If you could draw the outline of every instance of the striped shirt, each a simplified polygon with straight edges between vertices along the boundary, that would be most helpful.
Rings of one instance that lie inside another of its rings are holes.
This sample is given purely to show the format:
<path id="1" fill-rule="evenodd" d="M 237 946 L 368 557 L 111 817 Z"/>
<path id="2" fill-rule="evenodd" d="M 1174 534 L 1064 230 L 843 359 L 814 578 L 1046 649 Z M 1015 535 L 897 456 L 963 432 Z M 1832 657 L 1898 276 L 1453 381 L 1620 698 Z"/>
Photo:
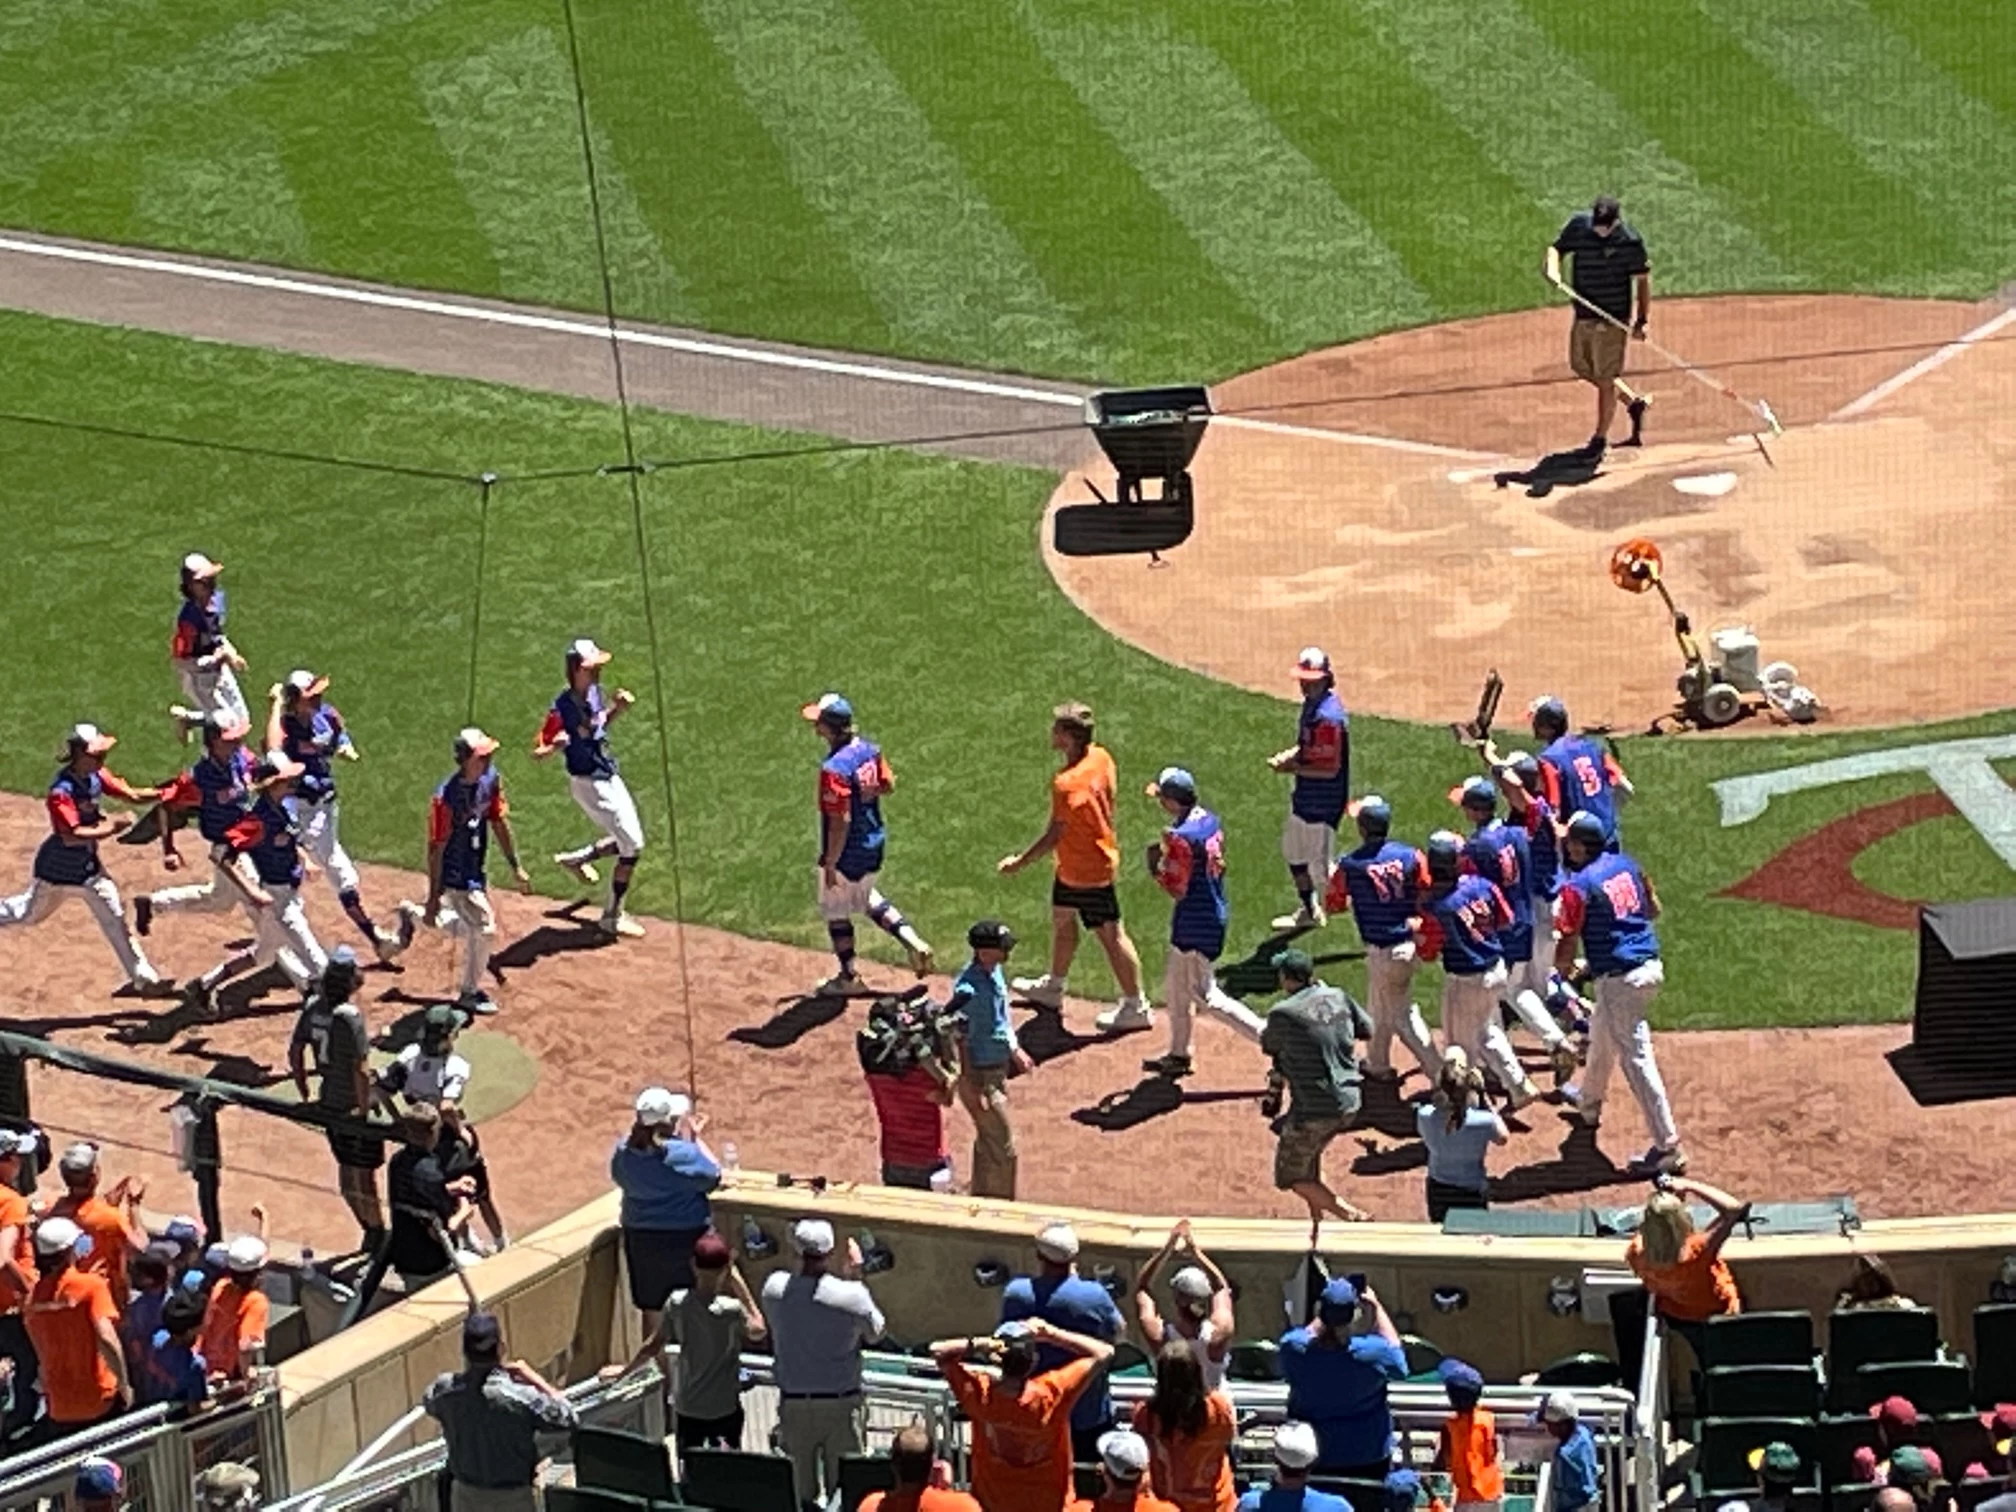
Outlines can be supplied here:
<path id="1" fill-rule="evenodd" d="M 944 1105 L 936 1097 L 938 1083 L 925 1069 L 915 1065 L 898 1075 L 870 1074 L 866 1077 L 876 1111 L 880 1135 L 880 1156 L 885 1165 L 932 1168 L 948 1159 Z"/>

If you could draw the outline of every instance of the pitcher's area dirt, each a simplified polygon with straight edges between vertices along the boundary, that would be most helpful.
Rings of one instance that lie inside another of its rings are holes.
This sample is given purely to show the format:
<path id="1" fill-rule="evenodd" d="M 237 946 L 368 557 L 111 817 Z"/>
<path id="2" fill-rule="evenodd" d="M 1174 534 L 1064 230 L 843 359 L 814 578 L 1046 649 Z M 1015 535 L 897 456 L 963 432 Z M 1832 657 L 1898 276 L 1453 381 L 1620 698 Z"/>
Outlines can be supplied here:
<path id="1" fill-rule="evenodd" d="M 1663 1035 L 1658 1048 L 1698 1174 L 1758 1199 L 1854 1193 L 1871 1216 L 2016 1210 L 2016 1178 L 2005 1155 L 2016 1139 L 2016 1108 L 2003 1104 L 1924 1111 L 1914 1107 L 1880 1056 L 1907 1037 L 1901 1027 Z M 464 1037 L 509 1036 L 539 1063 L 529 1094 L 481 1123 L 506 1221 L 521 1233 L 605 1191 L 608 1155 L 643 1084 L 688 1085 L 687 1031 L 675 927 L 653 920 L 648 938 L 603 947 L 552 900 L 499 893 L 502 1014 Z M 1070 1003 L 1064 1023 L 1023 1014 L 1024 1041 L 1042 1063 L 1011 1090 L 1025 1199 L 1144 1212 L 1294 1217 L 1300 1205 L 1270 1189 L 1272 1142 L 1256 1106 L 1266 1069 L 1258 1053 L 1210 1023 L 1199 1028 L 1199 1071 L 1182 1094 L 1139 1073 L 1141 1057 L 1161 1052 L 1161 1031 L 1109 1041 L 1089 1035 L 1094 1005 Z M 698 1090 L 713 1141 L 735 1140 L 745 1167 L 856 1182 L 878 1171 L 872 1114 L 851 1044 L 863 1004 L 782 1002 L 827 969 L 818 953 L 695 927 L 685 931 Z M 8 1027 L 107 1055 L 258 1085 L 281 1085 L 296 999 L 281 985 L 210 1024 L 188 1022 L 175 1003 L 113 998 L 118 969 L 81 905 L 69 904 L 41 925 L 0 931 L 0 973 Z M 270 1208 L 275 1237 L 338 1250 L 355 1241 L 321 1137 L 269 1117 L 236 1110 L 223 1114 L 227 1222 L 242 1226 L 255 1199 Z M 167 1096 L 39 1066 L 31 1071 L 35 1111 L 58 1145 L 82 1135 L 106 1140 L 108 1170 L 148 1176 L 150 1208 L 191 1211 L 194 1193 L 168 1157 Z M 1493 1162 L 1505 1202 L 1629 1201 L 1641 1188 L 1618 1169 L 1649 1141 L 1620 1086 L 1599 1141 L 1571 1131 L 1561 1108 L 1535 1107 Z M 1384 1219 L 1422 1220 L 1423 1157 L 1409 1109 L 1375 1096 L 1368 1124 L 1331 1147 L 1329 1179 L 1352 1200 Z M 369 970 L 362 999 L 374 1034 L 453 988 L 446 942 L 423 934 L 400 973 Z M 162 972 L 189 975 L 213 963 L 237 927 L 228 919 L 173 915 L 158 921 L 148 949 Z M 38 803 L 0 796 L 0 886 L 21 886 L 43 829 Z M 167 881 L 152 852 L 106 847 L 124 895 Z M 414 875 L 366 867 L 365 896 L 381 913 L 422 886 Z M 323 885 L 313 885 L 309 911 L 325 945 L 355 938 Z M 964 1171 L 971 1128 L 952 1113 L 954 1153 Z M 903 974 L 871 964 L 870 979 L 896 987 Z"/>
<path id="2" fill-rule="evenodd" d="M 1671 591 L 1698 631 L 1747 624 L 1762 638 L 1762 661 L 1788 660 L 1825 703 L 1829 726 L 1879 726 L 1980 712 L 2007 704 L 2006 662 L 2016 651 L 2016 601 L 1997 566 L 2016 494 L 2016 327 L 2008 327 L 1856 415 L 1833 418 L 1853 401 L 1993 316 L 1994 306 L 1853 297 L 1770 296 L 1656 302 L 1654 338 L 1749 396 L 1768 400 L 1788 434 L 1768 441 L 1769 465 L 1745 433 L 1764 428 L 1745 410 L 1633 345 L 1629 377 L 1654 397 L 1643 450 L 1613 448 L 1597 479 L 1537 499 L 1491 475 L 1582 444 L 1593 426 L 1593 391 L 1566 374 L 1567 313 L 1536 310 L 1401 332 L 1296 359 L 1217 386 L 1213 403 L 1259 421 L 1348 437 L 1214 424 L 1196 459 L 1197 530 L 1156 569 L 1139 558 L 1049 559 L 1064 589 L 1105 627 L 1171 662 L 1278 694 L 1300 645 L 1328 646 L 1351 708 L 1434 723 L 1465 716 L 1484 669 L 1496 665 L 1519 702 L 1546 690 L 1565 696 L 1576 722 L 1637 729 L 1672 706 L 1679 657 L 1658 599 L 1619 592 L 1605 570 L 1614 545 L 1642 535 L 1662 547 Z M 1092 459 L 1060 485 L 1055 503 L 1087 500 L 1087 476 L 1110 495 L 1110 468 Z M 1730 486 L 1717 497 L 1674 485 L 1718 473 Z M 1433 444 L 1468 456 L 1366 444 L 1367 437 Z"/>

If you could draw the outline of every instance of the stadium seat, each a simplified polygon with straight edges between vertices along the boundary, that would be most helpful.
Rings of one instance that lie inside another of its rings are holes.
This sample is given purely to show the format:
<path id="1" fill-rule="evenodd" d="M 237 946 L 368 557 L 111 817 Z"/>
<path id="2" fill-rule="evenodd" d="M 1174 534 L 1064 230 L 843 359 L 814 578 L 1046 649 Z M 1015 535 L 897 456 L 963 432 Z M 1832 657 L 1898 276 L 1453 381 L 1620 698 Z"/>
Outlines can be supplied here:
<path id="1" fill-rule="evenodd" d="M 1802 1458 L 1801 1486 L 1819 1487 L 1814 1423 L 1810 1419 L 1758 1417 L 1736 1419 L 1702 1418 L 1697 1429 L 1693 1491 L 1698 1502 L 1746 1498 L 1758 1487 L 1757 1473 L 1749 1463 L 1750 1455 L 1776 1440 L 1790 1443 Z"/>
<path id="2" fill-rule="evenodd" d="M 2008 1481 L 2002 1477 L 1983 1477 L 1961 1480 L 1952 1487 L 1957 1512 L 1975 1512 L 1982 1502 L 2003 1494 L 2008 1488 Z"/>
<path id="3" fill-rule="evenodd" d="M 1967 1411 L 1938 1416 L 1923 1424 L 1932 1447 L 1937 1451 L 1949 1480 L 1958 1482 L 1971 1462 L 1987 1466 L 1995 1462 L 1992 1436 L 1978 1414 Z"/>
<path id="4" fill-rule="evenodd" d="M 1922 1417 L 1937 1417 L 1965 1412 L 1970 1406 L 1972 1390 L 1967 1364 L 1961 1360 L 1917 1359 L 1913 1360 L 1863 1364 L 1858 1370 L 1854 1399 L 1846 1408 L 1852 1411 L 1895 1395 L 1911 1401 Z"/>
<path id="5" fill-rule="evenodd" d="M 1849 1483 L 1831 1487 L 1826 1492 L 1827 1512 L 1871 1512 L 1876 1494 L 1880 1487 L 1872 1484 Z"/>
<path id="6" fill-rule="evenodd" d="M 1443 1351 L 1431 1341 L 1414 1334 L 1402 1334 L 1401 1341 L 1406 1363 L 1407 1378 L 1434 1378 L 1445 1355 Z"/>
<path id="7" fill-rule="evenodd" d="M 1272 1341 L 1235 1342 L 1227 1355 L 1227 1376 L 1234 1381 L 1258 1383 L 1278 1382 L 1281 1378 L 1277 1345 Z"/>
<path id="8" fill-rule="evenodd" d="M 894 1488 L 894 1471 L 890 1459 L 884 1455 L 849 1455 L 841 1457 L 838 1476 L 841 1512 L 855 1512 L 863 1498 L 872 1491 L 888 1491 Z"/>
<path id="9" fill-rule="evenodd" d="M 1075 1463 L 1073 1467 L 1073 1477 L 1074 1495 L 1077 1499 L 1096 1500 L 1104 1493 L 1104 1478 L 1102 1465 L 1096 1463 Z"/>
<path id="10" fill-rule="evenodd" d="M 1110 1375 L 1152 1374 L 1152 1362 L 1148 1354 L 1136 1343 L 1124 1339 L 1116 1342 L 1108 1368 Z"/>
<path id="11" fill-rule="evenodd" d="M 1719 1366 L 1707 1370 L 1703 1379 L 1705 1412 L 1714 1417 L 1811 1417 L 1819 1410 L 1821 1390 L 1817 1368 L 1810 1363 L 1803 1365 L 1786 1364 Z"/>
<path id="12" fill-rule="evenodd" d="M 1864 1413 L 1850 1416 L 1821 1418 L 1815 1425 L 1814 1436 L 1816 1453 L 1824 1483 L 1829 1489 L 1852 1484 L 1855 1479 L 1854 1452 L 1860 1448 L 1877 1449 L 1876 1423 Z"/>
<path id="13" fill-rule="evenodd" d="M 683 1501 L 689 1506 L 712 1509 L 716 1512 L 797 1512 L 791 1461 L 776 1455 L 724 1450 L 688 1450 L 681 1455 Z"/>
<path id="14" fill-rule="evenodd" d="M 1771 1311 L 1734 1314 L 1711 1318 L 1706 1325 L 1702 1367 L 1781 1364 L 1788 1365 L 1811 1364 L 1815 1355 L 1811 1314 L 1802 1311 Z"/>
<path id="15" fill-rule="evenodd" d="M 1975 1362 L 1974 1405 L 1986 1411 L 2003 1402 L 2016 1402 L 2016 1304 L 1984 1304 L 1975 1309 L 1973 1315 L 1973 1358 Z"/>
<path id="16" fill-rule="evenodd" d="M 574 1429 L 571 1440 L 577 1486 L 583 1488 L 657 1500 L 677 1500 L 678 1493 L 664 1441 L 616 1429 L 583 1425 Z"/>
<path id="17" fill-rule="evenodd" d="M 1863 1385 L 1858 1372 L 1864 1364 L 1932 1360 L 1940 1354 L 1940 1343 L 1937 1314 L 1930 1308 L 1857 1309 L 1836 1311 L 1829 1318 L 1828 1368 L 1831 1411 L 1852 1412 L 1864 1410 L 1873 1398 L 1862 1397 Z"/>
<path id="18" fill-rule="evenodd" d="M 1597 1389 L 1621 1385 L 1622 1377 L 1618 1364 L 1607 1356 L 1592 1352 L 1582 1352 L 1555 1360 L 1536 1373 L 1534 1385 L 1544 1388 L 1582 1388 Z"/>
<path id="19" fill-rule="evenodd" d="M 613 1492 L 585 1487 L 548 1487 L 543 1494 L 544 1512 L 652 1512 L 654 1504 L 646 1498 L 628 1496 Z"/>

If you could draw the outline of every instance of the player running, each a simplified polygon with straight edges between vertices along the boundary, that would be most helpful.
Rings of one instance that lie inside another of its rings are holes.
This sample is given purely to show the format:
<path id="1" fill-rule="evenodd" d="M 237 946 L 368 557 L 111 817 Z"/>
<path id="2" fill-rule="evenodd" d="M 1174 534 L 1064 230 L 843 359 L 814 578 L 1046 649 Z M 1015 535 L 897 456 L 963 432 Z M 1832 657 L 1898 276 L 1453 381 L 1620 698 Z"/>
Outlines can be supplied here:
<path id="1" fill-rule="evenodd" d="M 217 581 L 223 566 L 198 551 L 184 557 L 180 577 L 181 600 L 171 642 L 171 661 L 179 677 L 187 703 L 169 706 L 184 743 L 212 716 L 232 725 L 250 725 L 250 714 L 235 677 L 247 664 L 225 633 L 226 598 Z"/>
<path id="2" fill-rule="evenodd" d="M 1612 841 L 1595 816 L 1584 812 L 1570 820 L 1563 840 L 1566 868 L 1555 910 L 1560 935 L 1556 958 L 1564 973 L 1573 967 L 1576 937 L 1580 936 L 1596 992 L 1587 1068 L 1580 1086 L 1565 1092 L 1587 1126 L 1598 1127 L 1610 1074 L 1621 1058 L 1625 1078 L 1653 1134 L 1654 1144 L 1636 1164 L 1655 1173 L 1683 1175 L 1687 1160 L 1653 1047 L 1647 1012 L 1665 977 L 1654 922 L 1662 910 L 1651 882 L 1632 858 L 1606 846 Z"/>
<path id="3" fill-rule="evenodd" d="M 1619 801 L 1634 790 L 1612 754 L 1585 736 L 1572 734 L 1564 702 L 1549 694 L 1531 704 L 1531 727 L 1536 740 L 1543 744 L 1538 756 L 1542 793 L 1556 816 L 1567 819 L 1580 812 L 1591 813 L 1601 822 L 1614 847 L 1618 835 Z"/>
<path id="4" fill-rule="evenodd" d="M 362 759 L 339 710 L 325 698 L 329 678 L 301 668 L 271 688 L 266 733 L 267 750 L 282 753 L 303 768 L 287 806 L 295 821 L 302 849 L 327 878 L 347 916 L 372 944 L 381 963 L 392 964 L 405 948 L 397 931 L 378 927 L 362 905 L 359 874 L 339 837 L 339 806 L 332 761 L 336 756 L 352 762 Z"/>
<path id="5" fill-rule="evenodd" d="M 1144 1070 L 1171 1079 L 1189 1075 L 1193 1068 L 1191 1049 L 1194 1015 L 1199 1010 L 1220 1020 L 1257 1046 L 1265 1021 L 1216 985 L 1214 963 L 1223 950 L 1230 913 L 1224 886 L 1223 831 L 1218 817 L 1199 803 L 1194 777 L 1184 769 L 1169 766 L 1146 789 L 1160 804 L 1169 821 L 1160 840 L 1147 847 L 1148 868 L 1158 885 L 1174 899 L 1165 976 L 1165 997 L 1170 1019 L 1170 1047 L 1167 1055 L 1143 1061 Z M 1097 1028 L 1107 1032 L 1149 1027 L 1154 1013 L 1146 1006 L 1125 1015 L 1117 1008 L 1097 1017 Z"/>
<path id="6" fill-rule="evenodd" d="M 134 823 L 131 814 L 102 812 L 101 800 L 107 796 L 129 804 L 147 802 L 159 797 L 157 790 L 134 788 L 108 769 L 104 763 L 117 738 L 85 722 L 70 730 L 61 764 L 50 783 L 45 801 L 51 832 L 35 852 L 29 888 L 16 896 L 0 898 L 0 927 L 36 923 L 73 896 L 84 902 L 119 961 L 131 988 L 143 996 L 172 995 L 173 988 L 159 976 L 128 926 L 117 887 L 103 868 L 98 849 L 99 842 L 115 837 Z"/>
<path id="7" fill-rule="evenodd" d="M 1418 924 L 1419 949 L 1425 954 L 1440 954 L 1445 976 L 1441 1013 L 1444 1039 L 1451 1048 L 1461 1046 L 1473 1063 L 1490 1069 L 1508 1096 L 1507 1112 L 1516 1112 L 1541 1096 L 1517 1060 L 1499 1018 L 1499 1004 L 1507 977 L 1501 934 L 1513 921 L 1511 907 L 1496 884 L 1463 866 L 1463 840 L 1453 832 L 1439 829 L 1429 837 L 1425 852 L 1429 881 Z"/>
<path id="8" fill-rule="evenodd" d="M 612 656 L 589 638 L 572 641 L 564 657 L 566 687 L 557 695 L 531 750 L 535 761 L 562 752 L 573 798 L 604 835 L 590 845 L 554 855 L 555 862 L 590 888 L 600 880 L 595 859 L 614 855 L 609 902 L 598 923 L 603 933 L 611 937 L 642 937 L 645 929 L 622 907 L 644 839 L 638 811 L 607 741 L 607 726 L 634 704 L 634 695 L 622 687 L 605 696 L 601 686 L 602 669 Z"/>
<path id="9" fill-rule="evenodd" d="M 498 1006 L 483 984 L 496 926 L 495 912 L 487 894 L 486 866 L 489 838 L 494 831 L 520 892 L 531 892 L 531 878 L 520 862 L 501 777 L 492 767 L 499 742 L 477 727 L 461 729 L 452 747 L 457 769 L 434 792 L 430 807 L 427 867 L 429 890 L 424 907 L 405 900 L 399 905 L 405 931 L 422 923 L 463 941 L 465 947 L 456 1008 L 473 1017 L 497 1013 Z"/>
<path id="10" fill-rule="evenodd" d="M 1411 1000 L 1410 989 L 1418 958 L 1411 925 L 1428 885 L 1427 861 L 1418 849 L 1390 839 L 1391 809 L 1386 799 L 1373 793 L 1350 805 L 1361 844 L 1338 857 L 1330 876 L 1326 902 L 1331 913 L 1351 911 L 1366 949 L 1368 1011 L 1373 1027 L 1368 1046 L 1367 1074 L 1373 1078 L 1397 1080 L 1401 1074 L 1392 1064 L 1392 1043 L 1397 1034 L 1432 1083 L 1440 1073 L 1441 1057 L 1418 1006 Z"/>
<path id="11" fill-rule="evenodd" d="M 877 744 L 854 732 L 852 706 L 841 694 L 830 692 L 801 707 L 801 716 L 813 724 L 829 748 L 821 764 L 818 789 L 821 840 L 818 863 L 818 902 L 838 964 L 838 972 L 814 986 L 815 995 L 846 995 L 863 989 L 855 968 L 856 946 L 853 916 L 864 915 L 903 946 L 918 977 L 928 976 L 933 964 L 932 950 L 894 904 L 881 895 L 875 883 L 884 858 L 887 839 L 879 800 L 894 787 L 894 774 Z"/>
<path id="12" fill-rule="evenodd" d="M 1337 848 L 1337 829 L 1346 810 L 1349 782 L 1349 716 L 1336 693 L 1330 659 L 1321 648 L 1311 646 L 1301 651 L 1294 674 L 1304 692 L 1296 745 L 1269 758 L 1270 768 L 1293 776 L 1289 815 L 1285 821 L 1281 845 L 1299 901 L 1297 912 L 1273 919 L 1274 930 L 1286 931 L 1321 927 L 1325 921 L 1321 896 L 1330 861 Z"/>

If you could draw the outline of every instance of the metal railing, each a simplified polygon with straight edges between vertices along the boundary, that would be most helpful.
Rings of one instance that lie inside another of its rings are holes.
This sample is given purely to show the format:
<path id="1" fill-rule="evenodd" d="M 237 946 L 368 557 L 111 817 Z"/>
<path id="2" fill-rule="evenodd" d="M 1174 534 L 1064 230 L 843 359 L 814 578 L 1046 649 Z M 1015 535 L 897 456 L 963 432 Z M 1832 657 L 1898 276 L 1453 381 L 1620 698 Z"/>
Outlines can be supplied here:
<path id="1" fill-rule="evenodd" d="M 0 1508 L 66 1507 L 79 1466 L 87 1458 L 100 1457 L 116 1461 L 124 1471 L 128 1512 L 192 1512 L 194 1478 L 213 1465 L 225 1462 L 247 1464 L 259 1472 L 264 1486 L 283 1491 L 287 1484 L 285 1434 L 278 1389 L 261 1386 L 242 1399 L 183 1417 L 167 1406 L 144 1409 L 0 1463 Z"/>

